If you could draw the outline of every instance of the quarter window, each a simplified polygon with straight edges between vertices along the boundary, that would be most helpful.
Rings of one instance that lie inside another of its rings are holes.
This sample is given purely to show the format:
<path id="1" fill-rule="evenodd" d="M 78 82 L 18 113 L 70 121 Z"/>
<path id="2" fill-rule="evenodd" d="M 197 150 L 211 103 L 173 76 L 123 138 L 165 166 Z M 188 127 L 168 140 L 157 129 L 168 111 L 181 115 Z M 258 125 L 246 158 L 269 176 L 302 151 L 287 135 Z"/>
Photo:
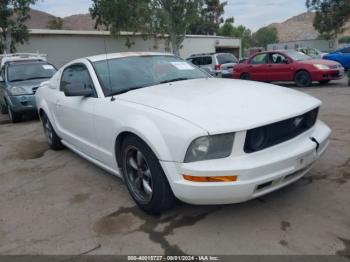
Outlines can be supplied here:
<path id="1" fill-rule="evenodd" d="M 203 58 L 203 64 L 201 65 L 208 65 L 212 64 L 212 57 L 208 56 L 204 57 Z"/>
<path id="2" fill-rule="evenodd" d="M 72 88 L 76 84 L 83 84 L 85 88 L 95 89 L 88 70 L 85 65 L 80 64 L 76 64 L 68 67 L 63 72 L 61 80 L 60 89 L 62 91 L 66 90 L 68 88 Z"/>
<path id="3" fill-rule="evenodd" d="M 212 64 L 212 58 L 210 56 L 207 56 L 203 57 L 199 57 L 193 58 L 191 62 L 196 65 L 199 66 L 208 65 Z"/>

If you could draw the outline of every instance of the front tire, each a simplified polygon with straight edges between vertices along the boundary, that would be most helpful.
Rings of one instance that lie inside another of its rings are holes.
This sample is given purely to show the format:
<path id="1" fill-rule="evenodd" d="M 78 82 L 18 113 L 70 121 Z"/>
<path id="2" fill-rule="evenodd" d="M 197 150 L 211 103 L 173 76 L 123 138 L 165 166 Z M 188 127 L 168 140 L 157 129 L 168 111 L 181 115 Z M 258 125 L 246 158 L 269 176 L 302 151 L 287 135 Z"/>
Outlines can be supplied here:
<path id="1" fill-rule="evenodd" d="M 61 142 L 61 138 L 58 136 L 53 127 L 50 121 L 45 113 L 43 113 L 42 118 L 42 122 L 44 130 L 44 131 L 48 144 L 51 149 L 56 151 L 61 150 L 65 147 L 64 146 Z"/>
<path id="2" fill-rule="evenodd" d="M 142 140 L 135 136 L 131 135 L 125 138 L 121 146 L 122 164 L 121 162 L 124 180 L 127 186 L 129 192 L 136 203 L 141 209 L 148 213 L 154 214 L 158 214 L 165 210 L 172 208 L 176 204 L 176 199 L 171 189 L 165 174 L 160 164 L 158 159 L 150 148 Z"/>
<path id="3" fill-rule="evenodd" d="M 251 80 L 251 77 L 249 73 L 243 73 L 242 75 L 241 73 L 240 79 L 243 80 Z"/>
<path id="4" fill-rule="evenodd" d="M 21 121 L 22 119 L 22 114 L 20 113 L 15 112 L 11 109 L 10 105 L 7 105 L 7 111 L 9 115 L 10 121 L 13 123 L 17 123 Z"/>
<path id="5" fill-rule="evenodd" d="M 300 71 L 296 73 L 294 80 L 298 87 L 307 87 L 311 86 L 312 82 L 312 79 L 310 74 L 306 71 Z"/>

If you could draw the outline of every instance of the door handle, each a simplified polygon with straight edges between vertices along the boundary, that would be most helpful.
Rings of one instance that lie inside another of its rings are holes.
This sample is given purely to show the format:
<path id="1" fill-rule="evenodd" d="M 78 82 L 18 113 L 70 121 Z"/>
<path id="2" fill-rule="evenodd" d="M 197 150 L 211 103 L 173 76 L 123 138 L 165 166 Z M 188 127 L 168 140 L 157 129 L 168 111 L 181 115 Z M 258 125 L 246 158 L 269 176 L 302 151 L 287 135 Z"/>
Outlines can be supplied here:
<path id="1" fill-rule="evenodd" d="M 55 104 L 55 105 L 57 108 L 61 107 L 60 101 L 58 99 Z"/>

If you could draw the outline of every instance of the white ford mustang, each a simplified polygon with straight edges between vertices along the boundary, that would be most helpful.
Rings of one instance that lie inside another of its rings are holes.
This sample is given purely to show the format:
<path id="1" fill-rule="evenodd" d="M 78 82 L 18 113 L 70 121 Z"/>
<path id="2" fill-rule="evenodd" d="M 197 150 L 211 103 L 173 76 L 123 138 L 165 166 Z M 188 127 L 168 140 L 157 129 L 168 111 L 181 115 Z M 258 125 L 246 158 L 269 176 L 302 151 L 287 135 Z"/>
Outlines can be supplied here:
<path id="1" fill-rule="evenodd" d="M 132 197 L 141 208 L 148 212 L 159 212 L 174 205 L 176 198 L 191 204 L 224 204 L 242 202 L 263 195 L 287 185 L 303 177 L 326 149 L 331 131 L 325 124 L 317 119 L 321 102 L 315 98 L 293 90 L 268 84 L 246 81 L 212 78 L 194 66 L 172 55 L 156 53 L 118 53 L 91 57 L 75 60 L 62 68 L 36 92 L 36 100 L 39 112 L 50 147 L 55 150 L 61 149 L 64 145 L 95 164 L 114 174 L 123 178 Z"/>

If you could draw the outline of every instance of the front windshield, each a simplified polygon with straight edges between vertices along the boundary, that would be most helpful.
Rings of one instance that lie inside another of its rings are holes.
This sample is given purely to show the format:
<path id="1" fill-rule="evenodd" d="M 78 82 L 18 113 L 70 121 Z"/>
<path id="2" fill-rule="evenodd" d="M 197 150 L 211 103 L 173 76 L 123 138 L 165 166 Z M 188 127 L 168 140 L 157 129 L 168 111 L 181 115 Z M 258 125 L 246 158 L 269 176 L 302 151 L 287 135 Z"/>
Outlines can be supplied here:
<path id="1" fill-rule="evenodd" d="M 287 50 L 283 52 L 286 54 L 294 60 L 297 61 L 303 61 L 312 59 L 313 58 L 301 52 L 300 52 L 293 50 Z"/>
<path id="2" fill-rule="evenodd" d="M 56 69 L 51 65 L 47 63 L 39 62 L 22 62 L 20 63 L 16 63 L 9 65 L 8 70 L 7 76 L 9 82 L 23 81 L 37 79 L 42 79 L 51 78 L 56 71 Z"/>
<path id="3" fill-rule="evenodd" d="M 208 78 L 209 75 L 187 62 L 179 58 L 172 56 L 160 55 L 158 56 L 146 56 L 130 57 L 111 59 L 107 62 L 106 60 L 95 62 L 94 67 L 102 86 L 104 92 L 106 96 L 125 92 L 134 89 L 165 83 L 176 81 L 203 78 Z"/>

